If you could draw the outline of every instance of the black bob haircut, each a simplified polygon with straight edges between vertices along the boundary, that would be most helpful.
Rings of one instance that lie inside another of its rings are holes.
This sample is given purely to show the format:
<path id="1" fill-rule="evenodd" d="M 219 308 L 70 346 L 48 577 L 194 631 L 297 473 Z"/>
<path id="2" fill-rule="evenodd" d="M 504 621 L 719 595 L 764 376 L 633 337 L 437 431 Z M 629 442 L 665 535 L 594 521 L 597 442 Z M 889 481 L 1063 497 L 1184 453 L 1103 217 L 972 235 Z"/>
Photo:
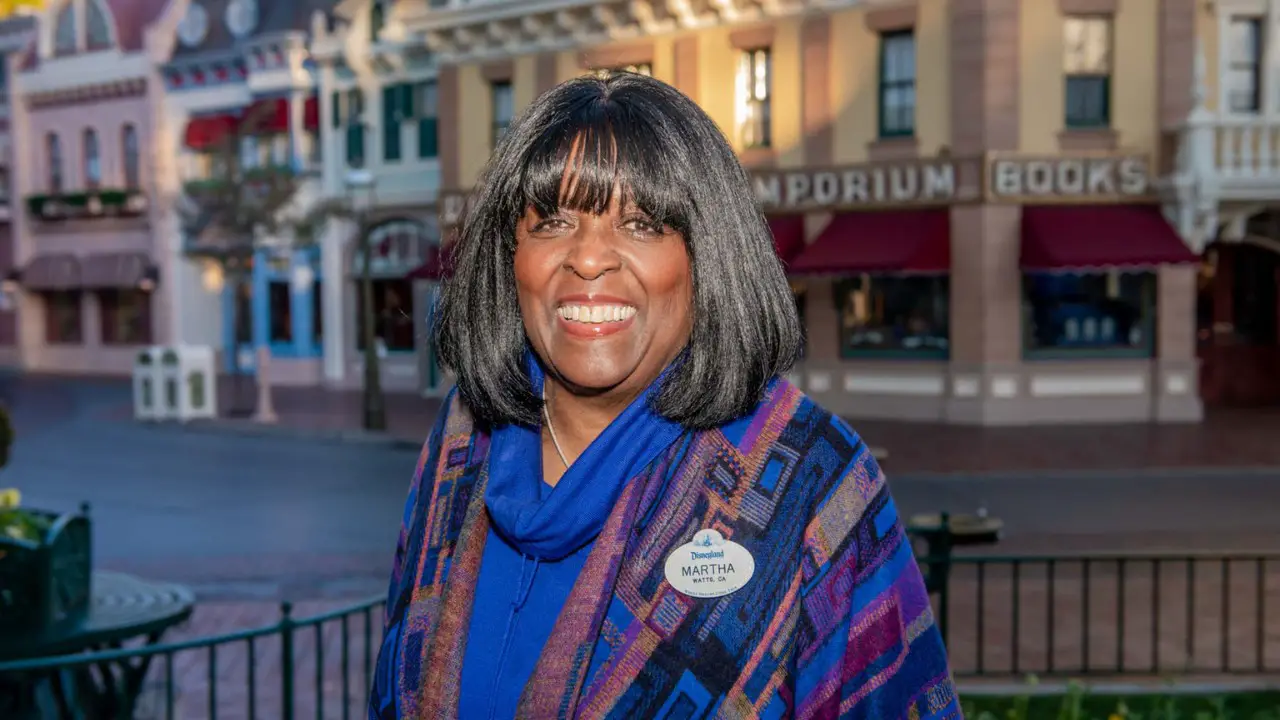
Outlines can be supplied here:
<path id="1" fill-rule="evenodd" d="M 528 343 L 519 307 L 513 266 L 517 224 L 530 206 L 545 217 L 563 207 L 599 215 L 606 211 L 617 188 L 643 212 L 683 234 L 691 259 L 693 291 L 692 336 L 654 398 L 654 410 L 665 418 L 697 430 L 715 427 L 753 411 L 771 379 L 789 370 L 800 354 L 801 332 L 793 295 L 774 247 L 771 232 L 755 202 L 750 181 L 718 127 L 693 101 L 661 81 L 633 73 L 614 73 L 604 77 L 586 76 L 565 82 L 541 95 L 509 127 L 480 176 L 451 253 L 452 272 L 442 285 L 432 329 L 441 364 L 455 374 L 459 395 L 478 423 L 539 425 L 542 401 L 530 384 L 523 365 Z M 574 163 L 575 183 L 561 184 L 574 142 L 580 138 L 582 150 Z"/>

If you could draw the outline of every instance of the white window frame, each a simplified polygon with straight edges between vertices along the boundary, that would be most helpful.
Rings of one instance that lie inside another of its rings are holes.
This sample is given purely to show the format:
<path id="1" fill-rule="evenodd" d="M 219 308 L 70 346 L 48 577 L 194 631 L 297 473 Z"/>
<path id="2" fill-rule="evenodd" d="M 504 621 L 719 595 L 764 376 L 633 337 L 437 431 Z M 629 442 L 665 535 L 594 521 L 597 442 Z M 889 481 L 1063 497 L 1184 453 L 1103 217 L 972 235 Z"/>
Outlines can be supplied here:
<path id="1" fill-rule="evenodd" d="M 1280 0 L 1218 0 L 1214 5 L 1218 26 L 1218 67 L 1220 79 L 1226 77 L 1225 71 L 1229 68 L 1231 60 L 1229 42 L 1232 18 L 1243 16 L 1262 17 L 1262 41 L 1264 45 L 1260 54 L 1259 91 L 1259 112 L 1232 112 L 1229 103 L 1229 83 L 1218 82 L 1217 111 L 1219 115 L 1246 118 L 1277 118 L 1280 114 L 1280 109 L 1277 105 L 1276 89 L 1272 87 L 1273 82 L 1280 80 L 1280 75 L 1273 71 L 1280 63 L 1275 44 L 1272 40 L 1276 35 L 1277 23 L 1280 19 Z"/>

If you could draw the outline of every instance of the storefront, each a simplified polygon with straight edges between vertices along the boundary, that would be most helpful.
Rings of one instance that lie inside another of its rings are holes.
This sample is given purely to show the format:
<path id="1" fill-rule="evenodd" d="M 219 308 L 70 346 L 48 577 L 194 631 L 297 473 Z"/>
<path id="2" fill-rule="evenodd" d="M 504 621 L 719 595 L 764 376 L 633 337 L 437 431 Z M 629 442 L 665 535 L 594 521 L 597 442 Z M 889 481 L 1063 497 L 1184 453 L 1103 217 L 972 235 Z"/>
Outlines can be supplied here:
<path id="1" fill-rule="evenodd" d="M 805 360 L 792 378 L 823 403 L 847 416 L 984 424 L 1153 420 L 1182 421 L 1199 419 L 1194 352 L 1194 278 L 1198 261 L 1167 222 L 1151 191 L 1149 165 L 1144 157 L 992 157 L 981 160 L 945 159 L 907 163 L 757 173 L 754 178 L 760 203 L 770 217 L 805 213 L 806 245 L 785 260 L 794 285 L 802 290 L 807 340 Z M 780 254 L 785 244 L 774 227 Z"/>
<path id="2" fill-rule="evenodd" d="M 270 374 L 272 382 L 293 385 L 319 384 L 320 379 L 324 329 L 321 305 L 322 287 L 318 248 L 264 248 L 256 249 L 247 272 L 243 273 L 239 282 L 226 283 L 223 290 L 223 332 L 224 362 L 228 372 L 257 373 L 256 347 L 269 347 L 272 360 Z"/>

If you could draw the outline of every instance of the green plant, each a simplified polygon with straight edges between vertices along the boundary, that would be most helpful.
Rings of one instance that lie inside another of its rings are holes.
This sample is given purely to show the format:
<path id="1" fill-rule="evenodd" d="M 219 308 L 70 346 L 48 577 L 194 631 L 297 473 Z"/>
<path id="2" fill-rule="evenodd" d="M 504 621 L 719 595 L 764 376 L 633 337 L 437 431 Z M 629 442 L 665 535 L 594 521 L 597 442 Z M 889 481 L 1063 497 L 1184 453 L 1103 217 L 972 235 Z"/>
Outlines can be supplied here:
<path id="1" fill-rule="evenodd" d="M 24 541 L 37 542 L 43 540 L 49 529 L 49 521 L 44 517 L 21 508 L 21 493 L 15 489 L 0 490 L 0 536 Z"/>

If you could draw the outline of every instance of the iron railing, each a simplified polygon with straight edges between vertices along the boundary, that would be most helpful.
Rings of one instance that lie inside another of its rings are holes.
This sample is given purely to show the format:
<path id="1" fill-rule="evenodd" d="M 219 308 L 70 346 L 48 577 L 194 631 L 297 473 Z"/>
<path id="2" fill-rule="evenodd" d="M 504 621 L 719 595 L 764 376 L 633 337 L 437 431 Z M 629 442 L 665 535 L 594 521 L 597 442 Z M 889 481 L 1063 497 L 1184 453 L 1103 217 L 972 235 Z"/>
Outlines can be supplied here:
<path id="1" fill-rule="evenodd" d="M 121 689 L 120 676 L 131 668 L 144 668 L 136 699 L 121 691 L 110 712 L 118 718 L 201 718 L 270 719 L 367 717 L 367 700 L 379 643 L 382 635 L 384 596 L 313 616 L 295 619 L 291 603 L 282 603 L 279 622 L 255 629 L 158 645 L 0 663 L 0 676 L 25 676 L 58 688 L 44 694 L 47 701 L 63 707 L 67 679 Z M 115 681 L 104 683 L 104 673 L 110 673 Z"/>
<path id="2" fill-rule="evenodd" d="M 1065 556 L 955 556 L 922 558 L 927 575 L 940 573 L 945 581 L 933 587 L 935 612 L 946 639 L 953 671 L 958 676 L 1062 676 L 1117 675 L 1259 674 L 1280 671 L 1280 553 L 1225 554 L 1205 553 L 1130 553 Z"/>
<path id="3" fill-rule="evenodd" d="M 957 677 L 1134 675 L 1257 674 L 1280 672 L 1280 553 L 1228 554 L 1148 554 L 1055 556 L 925 556 L 921 560 L 932 587 L 935 613 L 946 637 L 953 671 Z M 104 672 L 103 668 L 150 662 L 138 707 L 121 709 L 120 717 L 157 718 L 363 718 L 382 628 L 382 597 L 311 617 L 294 618 L 291 604 L 283 603 L 279 622 L 262 628 L 187 641 L 88 654 L 0 663 L 0 675 Z"/>

